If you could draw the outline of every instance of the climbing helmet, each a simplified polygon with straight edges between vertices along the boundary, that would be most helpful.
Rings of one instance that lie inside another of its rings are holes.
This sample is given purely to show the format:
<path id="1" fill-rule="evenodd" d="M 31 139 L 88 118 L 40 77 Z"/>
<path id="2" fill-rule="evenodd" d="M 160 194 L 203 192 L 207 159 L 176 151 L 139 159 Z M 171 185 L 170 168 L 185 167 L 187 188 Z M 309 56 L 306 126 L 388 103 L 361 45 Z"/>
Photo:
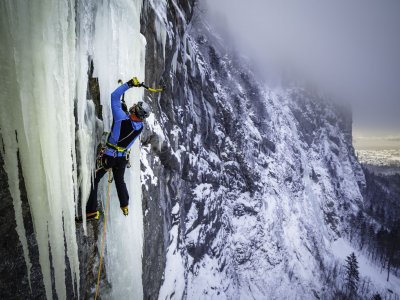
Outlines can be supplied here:
<path id="1" fill-rule="evenodd" d="M 138 118 L 143 119 L 148 118 L 151 112 L 150 106 L 148 104 L 141 101 L 140 101 L 136 104 L 135 104 L 130 108 L 129 113 L 132 114 L 132 113 L 136 115 Z"/>

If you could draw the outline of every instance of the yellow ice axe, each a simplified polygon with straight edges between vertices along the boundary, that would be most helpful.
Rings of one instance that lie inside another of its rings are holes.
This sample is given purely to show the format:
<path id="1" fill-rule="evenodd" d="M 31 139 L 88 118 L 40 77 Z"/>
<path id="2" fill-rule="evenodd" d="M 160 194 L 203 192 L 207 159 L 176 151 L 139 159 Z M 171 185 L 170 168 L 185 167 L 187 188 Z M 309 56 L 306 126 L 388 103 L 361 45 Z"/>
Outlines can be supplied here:
<path id="1" fill-rule="evenodd" d="M 133 77 L 132 79 L 133 83 L 133 86 L 138 87 L 143 87 L 149 91 L 152 92 L 162 92 L 164 91 L 164 87 L 158 88 L 159 89 L 155 88 L 149 87 L 143 82 L 140 82 L 137 77 Z"/>

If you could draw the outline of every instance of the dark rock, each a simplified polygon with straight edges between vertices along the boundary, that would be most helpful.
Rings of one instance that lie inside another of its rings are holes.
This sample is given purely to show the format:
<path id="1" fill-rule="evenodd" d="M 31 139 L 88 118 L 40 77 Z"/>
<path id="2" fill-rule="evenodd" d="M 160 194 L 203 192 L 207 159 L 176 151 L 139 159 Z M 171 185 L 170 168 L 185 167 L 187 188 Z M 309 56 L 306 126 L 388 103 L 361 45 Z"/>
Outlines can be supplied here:
<path id="1" fill-rule="evenodd" d="M 24 299 L 28 297 L 34 299 L 45 299 L 46 295 L 39 260 L 39 254 L 32 221 L 23 177 L 20 164 L 19 165 L 19 176 L 22 206 L 22 213 L 26 233 L 31 269 L 27 270 L 22 247 L 19 237 L 16 230 L 16 225 L 13 201 L 9 190 L 7 173 L 5 171 L 3 158 L 0 151 L 0 219 L 1 223 L 0 230 L 1 241 L 0 246 L 0 254 L 2 259 L 0 261 L 0 299 Z M 30 273 L 31 287 L 30 289 L 28 278 L 28 270 Z"/>

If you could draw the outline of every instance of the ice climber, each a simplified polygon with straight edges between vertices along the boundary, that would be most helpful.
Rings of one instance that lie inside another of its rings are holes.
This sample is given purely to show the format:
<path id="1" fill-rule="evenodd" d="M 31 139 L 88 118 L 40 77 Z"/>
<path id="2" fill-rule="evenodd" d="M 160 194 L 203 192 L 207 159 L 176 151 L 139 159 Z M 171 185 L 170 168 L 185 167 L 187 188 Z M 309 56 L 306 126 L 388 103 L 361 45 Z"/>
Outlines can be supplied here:
<path id="1" fill-rule="evenodd" d="M 143 122 L 150 114 L 150 108 L 145 102 L 139 102 L 131 107 L 128 112 L 124 100 L 120 98 L 130 88 L 143 86 L 147 88 L 143 83 L 139 83 L 136 77 L 121 85 L 111 94 L 111 105 L 113 117 L 113 124 L 104 149 L 98 158 L 98 165 L 88 201 L 86 207 L 86 220 L 99 219 L 97 195 L 98 185 L 101 179 L 111 167 L 122 212 L 126 217 L 128 214 L 129 194 L 124 179 L 124 175 L 126 167 L 129 161 L 129 149 L 141 133 L 143 129 Z"/>

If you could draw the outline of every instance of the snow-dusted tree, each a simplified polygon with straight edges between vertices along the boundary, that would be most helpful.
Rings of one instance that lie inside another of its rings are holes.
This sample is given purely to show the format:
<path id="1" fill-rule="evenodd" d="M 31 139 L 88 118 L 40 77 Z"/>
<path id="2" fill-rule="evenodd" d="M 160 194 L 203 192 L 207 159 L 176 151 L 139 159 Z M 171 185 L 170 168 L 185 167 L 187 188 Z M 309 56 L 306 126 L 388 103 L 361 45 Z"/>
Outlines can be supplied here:
<path id="1" fill-rule="evenodd" d="M 382 298 L 379 293 L 377 293 L 373 295 L 372 300 L 382 300 Z"/>
<path id="2" fill-rule="evenodd" d="M 357 293 L 359 278 L 359 268 L 356 256 L 354 252 L 352 252 L 346 259 L 346 288 L 347 292 L 351 298 L 357 294 Z"/>
<path id="3" fill-rule="evenodd" d="M 400 236 L 400 230 L 399 228 L 400 224 L 400 220 L 398 220 L 393 227 L 393 228 L 387 237 L 386 245 L 387 259 L 387 271 L 388 269 L 387 277 L 387 281 L 389 281 L 390 271 L 393 264 L 396 264 L 396 260 L 398 260 L 398 257 L 400 253 L 400 248 L 399 244 Z"/>
<path id="4" fill-rule="evenodd" d="M 360 225 L 360 249 L 362 249 L 364 248 L 367 237 L 367 224 L 365 220 L 364 219 Z"/>

